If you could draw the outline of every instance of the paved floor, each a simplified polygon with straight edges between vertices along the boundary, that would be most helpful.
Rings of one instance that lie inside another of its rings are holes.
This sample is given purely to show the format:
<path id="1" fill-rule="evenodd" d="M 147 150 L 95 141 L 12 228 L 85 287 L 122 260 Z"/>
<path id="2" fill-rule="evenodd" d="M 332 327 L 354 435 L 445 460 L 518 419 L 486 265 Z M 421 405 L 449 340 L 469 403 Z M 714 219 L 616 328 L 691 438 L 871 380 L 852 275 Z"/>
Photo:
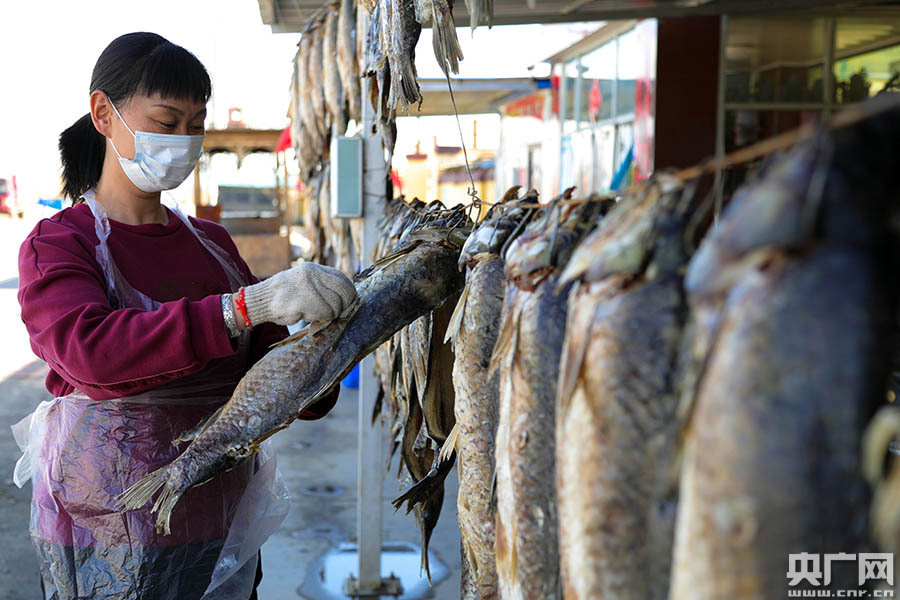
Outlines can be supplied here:
<path id="1" fill-rule="evenodd" d="M 356 460 L 357 396 L 355 390 L 343 389 L 337 407 L 325 419 L 314 422 L 298 422 L 272 438 L 279 453 L 279 467 L 292 495 L 292 508 L 281 528 L 263 547 L 264 578 L 260 595 L 261 600 L 293 600 L 304 597 L 297 591 L 315 567 L 317 559 L 344 541 L 353 541 L 356 528 Z M 0 540 L 0 597 L 9 600 L 36 600 L 40 598 L 37 569 L 28 533 L 30 486 L 20 490 L 12 483 L 12 467 L 19 454 L 8 426 L 25 416 L 36 404 L 49 397 L 42 383 L 47 369 L 31 352 L 16 301 L 17 272 L 16 261 L 18 246 L 30 230 L 37 215 L 26 215 L 26 223 L 0 218 L 0 329 L 3 339 L 0 349 Z M 432 553 L 449 568 L 449 576 L 433 586 L 426 597 L 446 600 L 459 597 L 459 532 L 456 521 L 456 470 L 449 477 L 445 506 L 431 543 Z M 393 511 L 389 501 L 399 494 L 394 471 L 385 477 L 383 489 L 383 531 L 385 540 L 419 543 L 419 535 L 412 517 Z"/>

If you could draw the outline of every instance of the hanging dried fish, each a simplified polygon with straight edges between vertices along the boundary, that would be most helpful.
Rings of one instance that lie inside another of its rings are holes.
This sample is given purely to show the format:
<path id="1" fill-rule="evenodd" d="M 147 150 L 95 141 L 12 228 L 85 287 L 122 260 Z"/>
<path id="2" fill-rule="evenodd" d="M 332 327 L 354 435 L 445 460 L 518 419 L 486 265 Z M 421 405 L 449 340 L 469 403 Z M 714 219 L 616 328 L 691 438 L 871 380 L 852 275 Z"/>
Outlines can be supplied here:
<path id="1" fill-rule="evenodd" d="M 344 100 L 350 118 L 359 123 L 361 119 L 360 61 L 357 55 L 357 21 L 354 0 L 341 0 L 337 29 L 337 64 Z"/>
<path id="2" fill-rule="evenodd" d="M 557 439 L 566 441 L 557 446 L 557 484 L 564 597 L 575 600 L 608 597 L 644 599 L 668 597 L 677 488 L 670 476 L 677 426 L 677 360 L 687 313 L 682 280 L 688 256 L 684 246 L 684 216 L 679 212 L 680 182 L 663 176 L 628 195 L 577 248 L 560 282 L 579 281 L 570 298 L 557 404 Z"/>
<path id="3" fill-rule="evenodd" d="M 716 228 L 693 257 L 685 279 L 691 305 L 713 304 L 718 314 L 685 438 L 671 598 L 786 598 L 789 590 L 812 595 L 821 589 L 785 576 L 788 552 L 859 552 L 868 546 L 865 518 L 869 497 L 860 470 L 862 429 L 882 401 L 893 354 L 891 335 L 897 312 L 896 268 L 890 226 L 895 209 L 896 187 L 892 174 L 900 148 L 900 107 L 798 147 L 737 193 Z M 835 589 L 857 588 L 857 563 L 832 563 L 831 580 Z"/>
<path id="4" fill-rule="evenodd" d="M 341 85 L 340 66 L 338 52 L 338 24 L 339 14 L 338 5 L 333 4 L 324 18 L 323 33 L 323 81 L 324 97 L 327 113 L 327 121 L 336 125 L 338 134 L 343 134 L 346 128 L 346 121 L 341 94 Z"/>

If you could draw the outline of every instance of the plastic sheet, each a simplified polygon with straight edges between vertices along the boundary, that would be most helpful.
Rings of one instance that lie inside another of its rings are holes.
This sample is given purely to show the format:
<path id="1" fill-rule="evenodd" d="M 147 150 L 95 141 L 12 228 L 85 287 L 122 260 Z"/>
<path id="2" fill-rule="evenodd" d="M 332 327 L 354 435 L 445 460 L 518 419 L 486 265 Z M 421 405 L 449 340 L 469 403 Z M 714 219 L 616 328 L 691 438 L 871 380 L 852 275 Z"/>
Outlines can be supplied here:
<path id="1" fill-rule="evenodd" d="M 141 395 L 115 400 L 95 401 L 79 392 L 41 403 L 34 412 L 11 428 L 23 453 L 14 470 L 14 482 L 21 487 L 30 479 L 33 487 L 31 529 L 48 598 L 188 600 L 241 600 L 249 598 L 256 572 L 258 548 L 282 523 L 289 509 L 286 488 L 277 472 L 273 449 L 267 444 L 256 457 L 187 492 L 172 516 L 172 534 L 157 534 L 150 505 L 124 513 L 117 510 L 116 497 L 145 475 L 171 462 L 186 446 L 172 442 L 227 400 L 246 366 L 247 335 L 241 337 L 236 355 L 211 362 L 203 371 Z M 155 310 L 160 304 L 133 288 L 118 270 L 108 250 L 109 220 L 90 190 L 84 197 L 93 212 L 98 239 L 97 259 L 104 271 L 110 298 L 118 306 Z M 234 289 L 247 283 L 229 255 L 173 209 L 224 268 Z"/>

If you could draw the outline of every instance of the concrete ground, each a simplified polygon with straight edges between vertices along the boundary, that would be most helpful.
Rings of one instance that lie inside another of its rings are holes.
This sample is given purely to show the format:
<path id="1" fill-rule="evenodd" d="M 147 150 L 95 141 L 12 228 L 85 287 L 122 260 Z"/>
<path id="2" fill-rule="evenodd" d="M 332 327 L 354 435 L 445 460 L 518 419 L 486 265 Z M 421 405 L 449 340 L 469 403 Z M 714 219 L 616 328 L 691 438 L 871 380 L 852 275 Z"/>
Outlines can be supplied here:
<path id="1" fill-rule="evenodd" d="M 321 566 L 315 561 L 341 543 L 354 540 L 356 530 L 357 395 L 355 390 L 343 389 L 337 407 L 323 420 L 311 422 L 296 422 L 287 430 L 271 438 L 279 453 L 278 464 L 292 497 L 292 508 L 281 528 L 262 548 L 264 576 L 260 589 L 260 600 L 284 600 L 304 598 L 298 590 L 309 576 L 316 577 Z M 0 214 L 0 329 L 3 339 L 0 349 L 0 540 L 0 597 L 9 600 L 38 600 L 40 596 L 38 571 L 28 532 L 30 504 L 30 484 L 21 490 L 12 483 L 13 465 L 20 454 L 9 428 L 49 396 L 43 385 L 47 367 L 32 354 L 16 300 L 18 247 L 40 215 L 30 213 L 24 222 L 8 220 Z M 457 476 L 455 470 L 449 475 L 444 509 L 431 541 L 431 553 L 449 568 L 449 575 L 430 589 L 424 597 L 445 600 L 459 597 L 459 552 L 460 536 L 456 519 Z M 382 496 L 384 540 L 419 543 L 419 534 L 412 516 L 394 512 L 389 501 L 399 495 L 395 461 L 391 473 L 385 476 Z"/>

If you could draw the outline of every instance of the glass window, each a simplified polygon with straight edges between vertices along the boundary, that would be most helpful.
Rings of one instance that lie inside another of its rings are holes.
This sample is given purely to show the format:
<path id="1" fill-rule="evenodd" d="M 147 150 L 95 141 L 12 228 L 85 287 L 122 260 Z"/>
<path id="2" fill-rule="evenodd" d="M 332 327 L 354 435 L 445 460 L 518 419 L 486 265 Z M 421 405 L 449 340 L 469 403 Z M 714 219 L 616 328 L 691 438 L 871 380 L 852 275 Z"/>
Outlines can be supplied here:
<path id="1" fill-rule="evenodd" d="M 573 61 L 565 64 L 563 68 L 562 85 L 563 94 L 562 92 L 563 129 L 564 133 L 569 133 L 577 129 L 578 123 L 578 116 L 576 112 L 576 94 L 580 87 L 577 83 L 579 67 L 577 61 Z"/>
<path id="2" fill-rule="evenodd" d="M 887 88 L 900 91 L 900 18 L 842 17 L 837 20 L 836 29 L 834 75 L 835 87 L 835 101 L 844 104 L 864 100 Z"/>
<path id="3" fill-rule="evenodd" d="M 611 124 L 597 128 L 594 140 L 597 159 L 595 163 L 596 172 L 594 186 L 594 190 L 608 190 L 614 173 L 614 128 Z"/>
<path id="4" fill-rule="evenodd" d="M 588 54 L 582 58 L 583 76 L 586 80 L 583 89 L 584 121 L 593 122 L 611 118 L 613 106 L 613 88 L 616 78 L 616 41 L 612 40 Z"/>
<path id="5" fill-rule="evenodd" d="M 728 110 L 725 114 L 725 152 L 728 153 L 807 124 L 816 123 L 821 117 L 821 111 L 815 110 L 804 111 L 792 110 L 763 111 L 758 110 Z M 766 159 L 759 159 L 728 168 L 723 171 L 725 197 L 729 197 Z"/>
<path id="6" fill-rule="evenodd" d="M 631 150 L 633 143 L 633 123 L 628 122 L 617 126 L 616 131 L 616 152 L 615 159 L 617 168 L 621 165 L 629 151 Z"/>
<path id="7" fill-rule="evenodd" d="M 725 51 L 726 63 L 725 102 L 746 102 L 819 103 L 824 101 L 822 77 L 825 51 L 825 18 L 729 17 Z"/>
<path id="8" fill-rule="evenodd" d="M 617 96 L 617 114 L 633 113 L 635 104 L 635 82 L 642 74 L 644 66 L 644 53 L 640 46 L 640 41 L 636 30 L 632 29 L 618 38 L 618 64 L 617 79 L 618 83 Z"/>

